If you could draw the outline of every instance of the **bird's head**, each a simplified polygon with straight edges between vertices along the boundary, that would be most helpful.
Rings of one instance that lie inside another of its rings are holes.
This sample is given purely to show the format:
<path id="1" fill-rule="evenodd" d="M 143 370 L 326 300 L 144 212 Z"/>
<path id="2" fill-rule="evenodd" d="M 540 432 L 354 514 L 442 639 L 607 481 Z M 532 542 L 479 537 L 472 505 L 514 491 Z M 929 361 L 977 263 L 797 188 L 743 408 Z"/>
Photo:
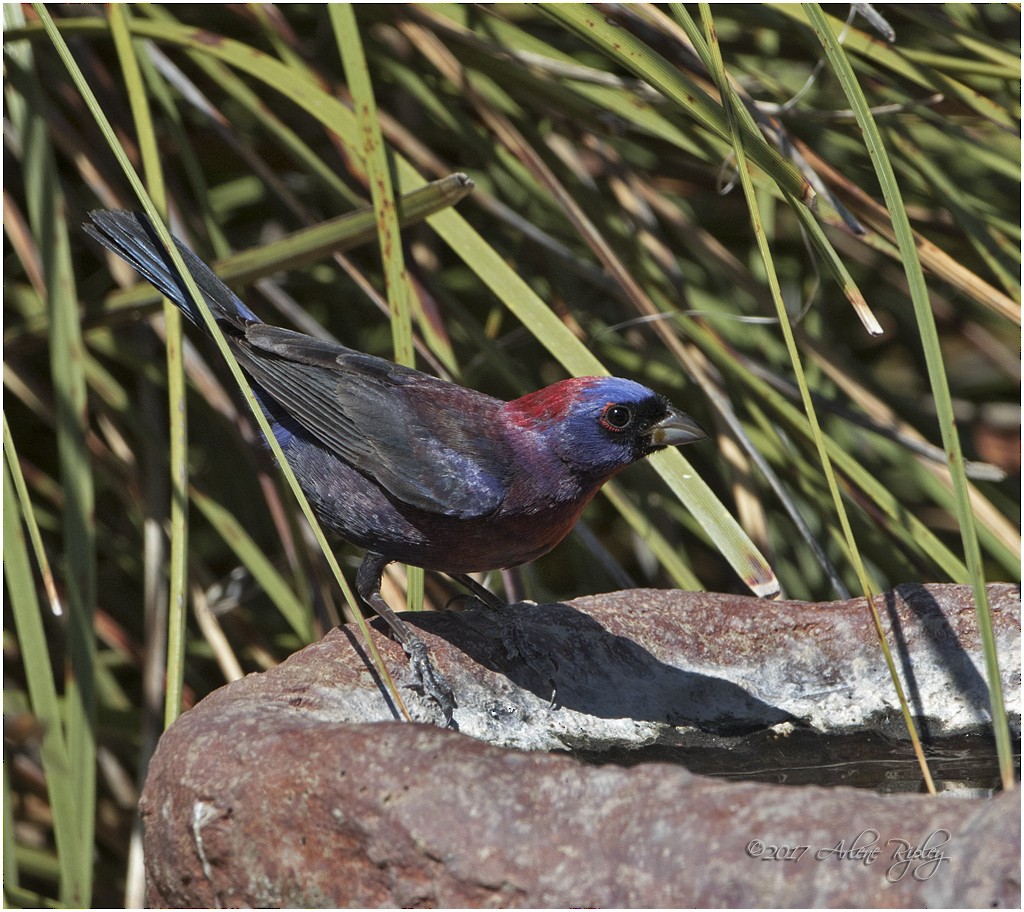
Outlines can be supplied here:
<path id="1" fill-rule="evenodd" d="M 665 447 L 682 445 L 706 438 L 707 434 L 694 419 L 673 407 L 666 398 L 633 381 L 612 377 L 584 377 L 564 380 L 508 403 L 506 407 L 508 418 L 513 424 L 542 433 L 561 460 L 591 481 L 603 481 L 631 463 Z"/>

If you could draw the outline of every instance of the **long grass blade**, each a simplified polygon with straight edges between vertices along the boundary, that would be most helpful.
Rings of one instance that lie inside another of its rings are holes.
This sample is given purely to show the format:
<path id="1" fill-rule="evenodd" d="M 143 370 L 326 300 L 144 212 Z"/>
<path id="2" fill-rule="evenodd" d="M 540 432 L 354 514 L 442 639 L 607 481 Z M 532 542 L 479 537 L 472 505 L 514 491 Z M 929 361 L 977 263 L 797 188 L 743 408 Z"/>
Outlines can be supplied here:
<path id="1" fill-rule="evenodd" d="M 325 557 L 355 615 L 373 662 L 382 676 L 394 701 L 406 719 L 410 717 L 404 702 L 372 640 L 352 591 L 340 569 L 321 528 L 271 428 L 215 320 L 206 307 L 202 297 L 148 194 L 121 148 L 95 96 L 78 67 L 59 32 L 43 7 L 37 4 L 36 9 L 64 63 L 90 108 L 112 151 L 117 157 L 142 206 L 161 238 L 193 300 L 206 322 L 206 326 L 234 377 L 276 458 L 311 527 Z"/>
<path id="2" fill-rule="evenodd" d="M 93 627 L 96 574 L 93 473 L 86 443 L 87 389 L 83 367 L 85 359 L 67 228 L 63 215 L 65 204 L 46 124 L 41 115 L 44 106 L 41 89 L 31 71 L 26 80 L 32 97 L 20 130 L 24 139 L 29 218 L 41 256 L 50 318 L 51 370 L 56 397 L 57 419 L 57 447 L 64 495 L 63 534 L 69 573 L 67 646 L 71 663 L 65 699 L 69 770 L 78 803 L 77 815 L 79 855 L 68 859 L 75 870 L 66 880 L 62 899 L 72 905 L 88 905 L 92 894 L 92 847 L 95 824 L 96 789 L 95 694 L 96 643 Z M 36 12 L 42 16 L 42 7 L 35 5 Z"/>
<path id="3" fill-rule="evenodd" d="M 361 246 L 376 238 L 375 210 L 370 205 L 291 233 L 256 247 L 231 253 L 213 261 L 211 265 L 223 281 L 230 283 L 249 283 L 285 270 L 296 269 L 321 261 L 331 253 L 345 251 Z M 416 188 L 398 198 L 397 207 L 401 226 L 408 227 L 421 222 L 431 215 L 457 203 L 472 191 L 472 182 L 464 175 L 458 173 Z M 140 283 L 133 288 L 112 293 L 104 305 L 110 310 L 125 308 L 135 309 L 157 301 L 159 297 L 147 283 Z"/>
<path id="4" fill-rule="evenodd" d="M 65 720 L 59 701 L 44 627 L 19 514 L 19 499 L 12 476 L 21 476 L 13 443 L 10 439 L 5 422 L 3 485 L 4 534 L 3 539 L 4 581 L 16 628 L 19 648 L 25 669 L 31 706 L 40 739 L 39 749 L 52 811 L 54 836 L 61 874 L 60 894 L 69 898 L 85 895 L 88 881 L 83 882 L 83 857 L 91 857 L 92 842 L 84 843 L 80 815 L 83 810 L 72 774 L 70 747 L 65 735 Z M 5 873 L 9 861 L 5 853 Z"/>
<path id="5" fill-rule="evenodd" d="M 824 14 L 816 4 L 804 4 L 806 14 L 853 109 L 871 155 L 891 219 L 903 261 L 945 449 L 948 456 L 956 500 L 956 511 L 972 585 L 983 647 L 1000 770 L 1004 789 L 1015 788 L 1012 750 L 980 551 L 964 468 L 964 462 L 940 345 L 922 268 L 902 196 L 877 125 L 858 81 Z"/>
<path id="6" fill-rule="evenodd" d="M 164 726 L 169 726 L 180 712 L 184 679 L 187 565 L 187 417 L 182 346 L 182 321 L 180 311 L 168 300 L 163 305 L 166 342 L 168 389 L 168 427 L 170 475 L 169 523 L 170 537 L 168 579 L 167 656 L 162 669 L 151 671 L 154 677 L 163 676 L 165 681 Z M 128 13 L 125 7 L 111 7 L 110 24 L 121 64 L 136 126 L 147 184 L 157 209 L 166 214 L 166 189 L 147 95 L 130 34 Z M 154 604 L 147 607 L 150 629 L 150 639 L 159 642 L 154 629 L 164 621 Z M 160 657 L 154 655 L 150 661 L 159 663 Z M 148 757 L 143 757 L 143 769 L 148 764 Z"/>
<path id="7" fill-rule="evenodd" d="M 841 495 L 812 399 L 782 294 L 771 251 L 762 223 L 759 207 L 747 166 L 746 157 L 735 112 L 738 102 L 727 79 L 712 15 L 708 4 L 702 3 L 700 9 L 711 55 L 711 69 L 719 88 L 733 134 L 737 168 L 747 201 L 754 234 L 763 260 L 768 281 L 802 401 L 832 500 L 843 531 L 844 538 L 861 586 L 867 600 L 875 628 L 928 791 L 934 795 L 935 787 L 891 652 L 889 648 L 873 598 L 878 593 L 864 565 Z"/>
<path id="8" fill-rule="evenodd" d="M 390 163 L 377 112 L 373 89 L 354 9 L 351 5 L 333 4 L 328 8 L 352 97 L 358 126 L 363 137 L 363 153 L 368 175 L 389 303 L 395 361 L 410 367 L 415 366 L 412 325 L 412 312 L 416 296 L 405 265 L 400 234 L 400 227 L 390 170 Z M 423 605 L 424 578 L 422 569 L 410 566 L 407 570 L 407 608 L 419 611 Z M 421 311 L 421 325 L 426 323 Z"/>

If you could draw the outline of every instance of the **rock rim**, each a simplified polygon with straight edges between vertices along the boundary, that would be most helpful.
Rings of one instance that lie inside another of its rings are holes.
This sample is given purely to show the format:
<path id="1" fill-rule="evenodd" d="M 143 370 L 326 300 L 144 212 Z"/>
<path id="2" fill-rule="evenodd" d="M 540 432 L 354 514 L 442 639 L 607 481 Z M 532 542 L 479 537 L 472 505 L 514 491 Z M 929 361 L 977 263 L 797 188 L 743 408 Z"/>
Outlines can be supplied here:
<path id="1" fill-rule="evenodd" d="M 785 787 L 708 778 L 665 763 L 595 766 L 551 751 L 619 751 L 662 745 L 724 744 L 757 731 L 876 732 L 899 737 L 903 724 L 864 600 L 822 605 L 641 589 L 550 606 L 521 606 L 511 624 L 484 611 L 410 615 L 459 697 L 458 732 L 393 722 L 394 708 L 363 659 L 358 634 L 341 627 L 272 670 L 220 688 L 165 732 L 151 766 L 142 801 L 149 904 L 156 906 L 781 906 L 1011 906 L 1020 904 L 1020 791 L 985 800 L 884 796 L 847 788 Z M 987 693 L 970 589 L 958 586 L 906 586 L 879 598 L 878 606 L 914 712 L 931 739 L 988 730 Z M 1017 587 L 993 584 L 989 590 L 1008 713 L 1020 733 L 1020 601 Z M 402 651 L 378 630 L 374 640 L 397 682 L 406 674 Z M 436 720 L 431 702 L 409 693 L 409 707 L 423 722 Z"/>

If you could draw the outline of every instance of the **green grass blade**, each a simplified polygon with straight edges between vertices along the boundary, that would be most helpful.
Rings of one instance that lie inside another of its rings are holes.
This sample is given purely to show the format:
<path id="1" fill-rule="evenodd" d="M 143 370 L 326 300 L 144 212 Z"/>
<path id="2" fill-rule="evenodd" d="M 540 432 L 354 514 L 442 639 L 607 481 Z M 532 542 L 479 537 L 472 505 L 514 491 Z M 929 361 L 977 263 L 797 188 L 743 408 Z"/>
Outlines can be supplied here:
<path id="1" fill-rule="evenodd" d="M 895 493 L 869 470 L 859 463 L 846 448 L 825 437 L 829 458 L 856 491 L 861 491 L 889 521 L 888 532 L 925 555 L 951 579 L 957 582 L 967 582 L 968 574 L 965 564 L 944 545 L 931 529 L 901 503 Z M 738 383 L 750 384 L 750 393 L 758 403 L 771 409 L 786 425 L 814 444 L 806 414 L 792 406 L 773 386 L 743 371 L 728 351 L 717 351 L 708 343 L 719 368 L 734 377 Z M 710 333 L 693 322 L 688 328 L 699 340 L 706 341 Z"/>
<path id="2" fill-rule="evenodd" d="M 854 27 L 846 27 L 843 21 L 833 16 L 814 16 L 805 4 L 778 4 L 773 7 L 780 13 L 800 22 L 809 24 L 821 42 L 828 40 L 831 45 L 839 47 L 837 36 L 844 31 L 846 36 L 842 46 L 854 59 L 862 59 L 873 67 L 910 81 L 927 91 L 938 91 L 945 95 L 956 99 L 980 115 L 1007 129 L 1017 129 L 1019 124 L 1014 124 L 1011 114 L 962 82 L 939 72 L 929 65 L 928 57 L 915 50 L 907 52 L 898 46 L 889 46 L 872 35 Z M 847 58 L 851 77 L 854 71 Z"/>
<path id="3" fill-rule="evenodd" d="M 3 835 L 2 844 L 3 858 L 2 863 L 4 890 L 4 908 L 10 907 L 10 891 L 19 889 L 20 880 L 18 863 L 15 854 L 14 816 L 12 804 L 12 795 L 10 783 L 8 777 L 8 762 L 5 750 L 2 769 L 3 781 Z"/>
<path id="4" fill-rule="evenodd" d="M 70 53 L 69 49 L 43 6 L 37 4 L 36 9 L 51 39 L 89 108 L 111 150 L 115 155 L 147 215 L 157 232 L 206 324 L 207 329 L 220 351 L 274 455 L 313 531 L 315 537 L 351 608 L 362 633 L 372 660 L 405 718 L 410 718 L 400 693 L 376 649 L 357 603 L 317 520 L 266 418 L 214 318 L 207 308 L 193 278 L 185 266 L 169 232 L 139 178 L 130 164 L 96 98 Z"/>
<path id="5" fill-rule="evenodd" d="M 65 502 L 63 514 L 64 547 L 68 563 L 68 611 L 67 646 L 72 666 L 65 701 L 69 772 L 77 798 L 80 855 L 66 859 L 76 867 L 61 898 L 72 905 L 88 905 L 92 894 L 92 854 L 96 802 L 95 683 L 96 644 L 93 628 L 96 572 L 93 477 L 86 440 L 87 388 L 84 372 L 85 352 L 81 333 L 63 197 L 46 123 L 40 115 L 45 101 L 33 74 L 28 80 L 33 94 L 28 121 L 21 124 L 25 147 L 25 163 L 29 218 L 41 255 L 50 316 L 51 369 L 57 404 L 57 447 Z M 33 6 L 44 22 L 53 25 L 39 4 Z"/>
<path id="6" fill-rule="evenodd" d="M 840 492 L 823 434 L 816 413 L 795 338 L 783 298 L 770 247 L 763 227 L 757 199 L 746 162 L 746 154 L 739 131 L 739 120 L 734 113 L 739 103 L 727 79 L 710 8 L 707 3 L 702 3 L 700 9 L 711 52 L 712 75 L 718 85 L 733 134 L 737 168 L 747 201 L 753 230 L 761 255 L 779 322 L 821 465 L 851 559 L 862 589 L 868 602 L 875 628 L 928 791 L 934 794 L 935 788 L 906 697 L 873 600 L 876 589 L 865 568 Z"/>
<path id="7" fill-rule="evenodd" d="M 188 480 L 187 449 L 188 442 L 184 368 L 182 356 L 182 317 L 177 307 L 167 300 L 162 304 L 165 324 L 168 389 L 168 425 L 170 480 L 169 522 L 170 540 L 168 579 L 167 655 L 164 670 L 165 687 L 164 726 L 168 727 L 181 712 L 185 659 L 186 597 L 188 552 L 187 543 L 187 484 Z M 127 7 L 110 8 L 110 22 L 135 122 L 147 184 L 156 206 L 162 213 L 166 213 L 166 192 L 159 151 L 144 83 L 130 34 Z"/>
<path id="8" fill-rule="evenodd" d="M 54 835 L 60 867 L 60 896 L 69 899 L 84 895 L 87 890 L 82 859 L 91 859 L 92 841 L 84 843 L 80 817 L 84 809 L 78 798 L 65 731 L 65 723 L 59 701 L 44 628 L 18 509 L 19 500 L 11 474 L 20 477 L 13 444 L 9 437 L 5 424 L 3 484 L 4 535 L 3 539 L 4 581 L 17 633 L 19 648 L 26 675 L 31 706 L 40 734 L 40 753 L 52 810 Z M 5 874 L 8 863 L 5 832 Z"/>
<path id="9" fill-rule="evenodd" d="M 858 81 L 822 10 L 815 4 L 804 4 L 804 10 L 853 109 L 871 155 L 893 225 L 905 270 L 943 440 L 950 466 L 956 499 L 956 511 L 973 590 L 984 651 L 992 714 L 1003 787 L 1008 790 L 1014 788 L 1013 757 L 981 557 L 970 501 L 963 457 L 938 335 L 921 264 L 902 196 L 877 125 Z"/>
<path id="10" fill-rule="evenodd" d="M 330 4 L 328 9 L 352 96 L 359 133 L 363 140 L 361 152 L 367 169 L 391 315 L 391 322 L 395 361 L 406 366 L 416 366 L 412 339 L 411 301 L 413 293 L 404 261 L 398 220 L 386 148 L 381 129 L 368 68 L 353 6 L 346 4 Z"/>
<path id="11" fill-rule="evenodd" d="M 818 220 L 806 205 L 794 198 L 789 191 L 783 189 L 783 195 L 793 212 L 799 219 L 809 239 L 854 309 L 866 330 L 873 335 L 881 334 L 882 329 L 849 271 L 827 238 Z M 672 9 L 695 49 L 710 72 L 714 69 L 711 51 L 692 18 L 681 3 L 672 3 Z M 734 104 L 731 111 L 743 123 L 746 130 L 755 133 L 759 127 L 745 104 Z"/>
<path id="12" fill-rule="evenodd" d="M 278 609 L 303 645 L 313 640 L 313 620 L 309 611 L 267 557 L 239 523 L 231 512 L 211 498 L 193 487 L 190 491 L 191 499 L 253 577 L 257 583 Z"/>
<path id="13" fill-rule="evenodd" d="M 363 140 L 363 153 L 368 174 L 389 303 L 395 362 L 415 368 L 411 314 L 415 295 L 404 261 L 399 223 L 387 152 L 380 124 L 368 67 L 353 6 L 346 4 L 331 4 L 328 9 L 352 96 L 357 121 Z M 424 578 L 422 568 L 409 567 L 407 571 L 407 609 L 422 610 L 424 595 Z M 428 321 L 421 319 L 420 324 L 428 329 Z"/>
<path id="14" fill-rule="evenodd" d="M 704 587 L 685 561 L 680 558 L 677 547 L 667 540 L 652 524 L 649 517 L 633 503 L 619 485 L 612 481 L 602 487 L 602 492 L 613 504 L 630 526 L 652 551 L 669 574 L 675 586 L 688 591 L 703 591 Z"/>
<path id="15" fill-rule="evenodd" d="M 1015 249 L 1016 261 L 1011 263 L 999 255 L 995 238 L 980 216 L 971 210 L 971 206 L 962 191 L 937 163 L 931 160 L 924 150 L 896 131 L 889 131 L 888 136 L 891 145 L 900 151 L 911 166 L 919 171 L 927 185 L 964 227 L 967 238 L 990 271 L 996 278 L 1006 292 L 1020 301 L 1020 248 Z"/>
<path id="16" fill-rule="evenodd" d="M 263 99 L 242 79 L 208 55 L 196 53 L 190 57 L 213 83 L 219 86 L 250 115 L 258 120 L 262 128 L 286 149 L 304 172 L 315 176 L 320 186 L 324 188 L 338 205 L 348 208 L 360 206 L 361 199 L 347 185 L 340 175 L 320 156 L 316 154 L 297 132 L 276 115 Z M 165 23 L 174 28 L 181 28 L 180 24 L 166 8 L 153 4 L 143 4 L 138 7 L 139 11 L 152 19 L 154 25 Z"/>
<path id="17" fill-rule="evenodd" d="M 3 419 L 4 450 L 11 464 L 13 479 L 28 530 L 35 558 L 40 571 L 52 614 L 56 617 L 64 616 L 65 610 L 57 590 L 53 572 L 45 550 L 36 517 L 32 509 L 28 491 L 18 465 L 13 443 L 5 412 Z"/>
<path id="18" fill-rule="evenodd" d="M 622 64 L 678 105 L 700 125 L 725 143 L 730 143 L 729 125 L 721 105 L 707 94 L 700 86 L 641 41 L 629 31 L 615 26 L 605 16 L 585 3 L 545 4 L 543 11 L 592 43 L 610 57 Z M 760 133 L 745 125 L 741 129 L 741 138 L 748 156 L 761 169 L 766 172 L 780 189 L 796 199 L 803 198 L 804 181 L 794 167 L 769 146 Z"/>
<path id="19" fill-rule="evenodd" d="M 291 233 L 262 245 L 223 256 L 210 264 L 226 283 L 249 283 L 284 270 L 300 268 L 320 261 L 333 252 L 346 251 L 365 244 L 376 237 L 376 223 L 373 206 L 368 206 Z M 421 222 L 431 215 L 458 202 L 472 191 L 472 183 L 463 174 L 454 174 L 445 178 L 425 184 L 397 198 L 397 206 L 401 226 L 407 227 Z M 157 301 L 159 297 L 148 283 L 141 283 L 133 288 L 112 293 L 105 304 L 108 309 L 135 308 Z"/>

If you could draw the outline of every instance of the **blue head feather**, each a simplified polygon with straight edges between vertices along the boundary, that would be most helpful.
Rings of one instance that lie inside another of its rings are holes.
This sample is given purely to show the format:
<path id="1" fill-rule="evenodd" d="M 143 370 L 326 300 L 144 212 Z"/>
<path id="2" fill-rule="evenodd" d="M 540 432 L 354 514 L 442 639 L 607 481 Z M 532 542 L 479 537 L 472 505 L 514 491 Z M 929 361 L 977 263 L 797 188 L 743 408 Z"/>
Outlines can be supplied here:
<path id="1" fill-rule="evenodd" d="M 557 456 L 581 480 L 588 484 L 603 481 L 654 449 L 648 431 L 652 425 L 667 416 L 667 403 L 663 398 L 639 383 L 617 377 L 583 377 L 562 381 L 509 403 L 510 418 L 518 425 L 542 433 Z"/>

